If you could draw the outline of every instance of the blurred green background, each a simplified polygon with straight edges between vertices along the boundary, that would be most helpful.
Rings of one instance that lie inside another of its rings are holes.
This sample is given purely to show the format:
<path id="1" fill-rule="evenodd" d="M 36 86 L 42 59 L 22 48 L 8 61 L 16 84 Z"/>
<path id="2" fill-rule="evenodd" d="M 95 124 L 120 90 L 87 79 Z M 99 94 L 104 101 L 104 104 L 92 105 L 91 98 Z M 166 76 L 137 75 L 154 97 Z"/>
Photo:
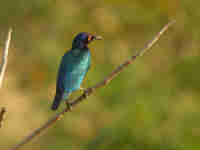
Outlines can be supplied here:
<path id="1" fill-rule="evenodd" d="M 171 19 L 177 19 L 176 23 L 146 55 L 138 59 L 106 87 L 99 90 L 80 105 L 73 109 L 73 112 L 67 114 L 51 128 L 28 144 L 24 146 L 22 150 L 119 150 L 200 150 L 200 71 L 200 16 L 199 1 L 181 0 L 105 0 L 98 1 L 90 0 L 15 0 L 1 1 L 0 10 L 0 49 L 2 50 L 9 25 L 14 28 L 9 56 L 9 61 L 3 86 L 0 90 L 1 96 L 0 107 L 5 106 L 8 111 L 4 125 L 0 130 L 0 149 L 4 150 L 12 147 L 28 134 L 48 120 L 48 119 L 56 113 L 49 110 L 54 96 L 57 69 L 61 58 L 65 51 L 71 48 L 72 39 L 78 33 L 84 31 L 95 33 L 104 37 L 103 41 L 94 42 L 90 45 L 92 53 L 92 66 L 82 86 L 88 87 L 102 80 L 113 69 L 140 49 Z M 81 94 L 76 92 L 72 97 Z"/>

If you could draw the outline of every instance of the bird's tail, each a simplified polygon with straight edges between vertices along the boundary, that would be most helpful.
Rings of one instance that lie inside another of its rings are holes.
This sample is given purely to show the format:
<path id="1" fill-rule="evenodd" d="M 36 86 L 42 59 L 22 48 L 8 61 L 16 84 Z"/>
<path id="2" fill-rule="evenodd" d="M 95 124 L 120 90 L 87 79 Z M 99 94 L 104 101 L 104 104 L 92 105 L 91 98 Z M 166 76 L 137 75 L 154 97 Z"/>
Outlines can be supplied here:
<path id="1" fill-rule="evenodd" d="M 62 96 L 60 94 L 56 94 L 55 98 L 54 99 L 53 103 L 51 107 L 52 110 L 57 110 L 57 109 L 59 106 L 62 99 Z"/>

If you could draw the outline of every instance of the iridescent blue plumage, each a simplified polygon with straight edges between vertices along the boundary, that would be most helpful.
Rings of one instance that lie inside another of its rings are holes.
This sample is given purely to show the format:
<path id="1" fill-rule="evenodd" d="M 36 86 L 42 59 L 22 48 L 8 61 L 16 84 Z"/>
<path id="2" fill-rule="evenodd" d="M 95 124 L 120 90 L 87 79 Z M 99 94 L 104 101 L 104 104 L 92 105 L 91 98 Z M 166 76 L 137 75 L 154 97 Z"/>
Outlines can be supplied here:
<path id="1" fill-rule="evenodd" d="M 66 52 L 62 59 L 58 73 L 57 80 L 56 91 L 56 95 L 54 99 L 54 101 L 52 105 L 52 110 L 56 110 L 62 100 L 67 100 L 70 93 L 71 93 L 76 90 L 80 89 L 80 86 L 84 78 L 90 67 L 91 60 L 90 51 L 87 45 L 92 41 L 96 39 L 100 39 L 100 37 L 99 36 L 95 36 L 88 33 L 83 32 L 83 33 L 78 34 L 75 38 L 72 44 L 72 49 L 68 52 Z"/>

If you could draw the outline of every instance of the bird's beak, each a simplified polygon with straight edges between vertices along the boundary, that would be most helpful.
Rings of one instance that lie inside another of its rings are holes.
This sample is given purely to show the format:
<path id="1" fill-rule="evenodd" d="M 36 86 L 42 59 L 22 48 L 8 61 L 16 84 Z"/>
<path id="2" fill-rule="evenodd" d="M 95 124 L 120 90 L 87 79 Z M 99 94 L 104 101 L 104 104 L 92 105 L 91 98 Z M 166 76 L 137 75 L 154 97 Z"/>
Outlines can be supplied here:
<path id="1" fill-rule="evenodd" d="M 102 36 L 94 36 L 94 40 L 102 40 L 103 39 Z"/>
<path id="2" fill-rule="evenodd" d="M 100 36 L 93 35 L 89 35 L 87 41 L 88 43 L 87 44 L 95 40 L 100 40 L 104 39 Z"/>

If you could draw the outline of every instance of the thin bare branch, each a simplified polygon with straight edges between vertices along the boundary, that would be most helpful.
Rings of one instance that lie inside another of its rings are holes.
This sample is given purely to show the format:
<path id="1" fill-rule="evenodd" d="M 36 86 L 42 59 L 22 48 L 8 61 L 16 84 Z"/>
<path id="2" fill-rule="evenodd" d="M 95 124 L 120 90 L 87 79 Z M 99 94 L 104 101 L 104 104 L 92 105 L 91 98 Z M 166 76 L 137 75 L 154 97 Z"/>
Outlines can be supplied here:
<path id="1" fill-rule="evenodd" d="M 171 26 L 176 22 L 176 20 L 172 20 L 172 21 L 165 25 L 159 33 L 155 36 L 153 40 L 148 43 L 147 44 L 142 50 L 138 51 L 139 52 L 135 55 L 138 56 L 143 56 L 143 55 L 147 50 L 151 50 L 150 49 L 159 39 L 164 32 Z"/>
<path id="2" fill-rule="evenodd" d="M 5 72 L 7 66 L 8 56 L 8 52 L 10 44 L 12 31 L 12 28 L 10 28 L 8 32 L 7 39 L 5 43 L 5 45 L 3 51 L 2 62 L 0 68 L 0 87 L 2 87 L 2 84 Z"/>
<path id="3" fill-rule="evenodd" d="M 2 83 L 4 78 L 5 71 L 7 66 L 8 56 L 8 52 L 10 44 L 11 38 L 12 28 L 10 28 L 8 32 L 7 38 L 5 42 L 5 45 L 3 49 L 2 62 L 0 66 L 0 88 L 2 87 Z M 3 121 L 5 117 L 6 110 L 5 107 L 2 107 L 0 111 L 0 128 L 2 127 Z"/>
<path id="4" fill-rule="evenodd" d="M 71 101 L 70 104 L 73 108 L 75 106 L 85 99 L 90 95 L 94 93 L 97 89 L 105 86 L 115 77 L 121 72 L 130 64 L 135 60 L 137 56 L 141 56 L 148 50 L 159 40 L 161 36 L 169 27 L 175 23 L 175 21 L 171 21 L 163 27 L 159 33 L 155 36 L 153 40 L 148 43 L 144 48 L 139 51 L 137 55 L 134 55 L 129 59 L 123 63 L 115 69 L 103 80 L 92 87 L 89 88 L 85 90 L 85 92 L 80 96 Z M 50 119 L 39 128 L 38 128 L 31 133 L 31 134 L 24 138 L 21 142 L 14 146 L 11 150 L 18 150 L 24 145 L 31 141 L 34 138 L 38 136 L 42 132 L 46 129 L 52 126 L 58 120 L 60 120 L 65 113 L 71 111 L 67 108 L 62 111 L 63 112 L 58 113 Z"/>

